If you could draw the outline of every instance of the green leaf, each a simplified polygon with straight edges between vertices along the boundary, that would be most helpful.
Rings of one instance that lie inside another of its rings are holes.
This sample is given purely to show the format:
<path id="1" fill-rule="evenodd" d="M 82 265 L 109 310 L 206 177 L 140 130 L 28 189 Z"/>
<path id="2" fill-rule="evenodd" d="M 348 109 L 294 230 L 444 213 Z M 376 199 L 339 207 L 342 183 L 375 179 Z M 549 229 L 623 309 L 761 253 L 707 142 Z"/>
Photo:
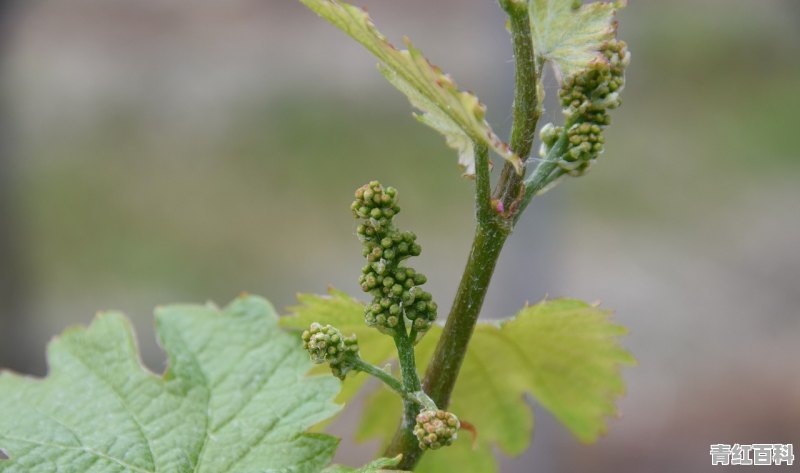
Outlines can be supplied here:
<path id="1" fill-rule="evenodd" d="M 49 374 L 45 379 L 34 379 L 6 372 L 0 374 L 0 446 L 11 459 L 0 462 L 0 472 L 31 473 L 60 471 L 79 473 L 151 472 L 156 473 L 196 472 L 225 473 L 263 471 L 320 472 L 331 460 L 338 441 L 329 435 L 304 433 L 307 428 L 340 410 L 330 399 L 338 392 L 339 382 L 334 377 L 305 377 L 311 363 L 293 336 L 280 331 L 273 308 L 263 299 L 248 296 L 239 298 L 222 311 L 212 306 L 169 306 L 156 310 L 157 331 L 170 363 L 163 376 L 156 376 L 141 366 L 131 327 L 121 313 L 103 313 L 87 328 L 71 328 L 48 346 Z"/>
<path id="2" fill-rule="evenodd" d="M 499 468 L 489 443 L 479 440 L 474 446 L 469 432 L 462 431 L 454 444 L 446 449 L 426 453 L 422 458 L 415 472 L 420 473 L 463 472 L 497 473 Z"/>
<path id="3" fill-rule="evenodd" d="M 625 6 L 627 0 L 620 0 L 612 2 L 593 2 L 583 5 L 581 1 L 567 0 L 529 0 L 529 12 L 535 50 L 538 62 L 551 61 L 559 78 L 566 78 L 588 67 L 593 61 L 604 60 L 599 52 L 601 45 L 615 37 L 617 26 L 614 18 L 617 10 Z"/>
<path id="4" fill-rule="evenodd" d="M 381 458 L 373 461 L 361 468 L 355 469 L 349 467 L 338 465 L 334 465 L 326 469 L 321 473 L 374 473 L 389 472 L 390 469 L 397 466 L 402 458 L 402 455 L 394 458 Z M 391 470 L 395 473 L 399 470 Z"/>
<path id="5" fill-rule="evenodd" d="M 619 338 L 626 333 L 624 328 L 609 321 L 609 313 L 595 306 L 571 299 L 558 299 L 523 308 L 516 317 L 499 323 L 479 323 L 470 344 L 452 398 L 449 410 L 476 427 L 477 438 L 473 449 L 471 434 L 464 430 L 453 447 L 426 454 L 416 472 L 439 472 L 447 464 L 450 471 L 496 471 L 492 448 L 496 445 L 509 455 L 521 454 L 530 444 L 533 427 L 533 413 L 524 396 L 531 394 L 581 441 L 591 442 L 606 429 L 606 418 L 616 413 L 614 401 L 624 390 L 619 368 L 634 363 L 633 357 L 617 345 Z M 350 331 L 363 330 L 363 304 L 335 290 L 330 297 L 302 295 L 303 304 L 295 309 L 295 317 L 281 319 L 284 325 L 300 329 L 314 321 L 349 327 Z M 385 446 L 391 439 L 400 419 L 401 401 L 392 391 L 382 387 L 368 396 L 357 437 L 361 441 L 379 437 Z M 395 356 L 391 338 L 369 328 L 366 333 L 372 363 L 383 363 Z M 415 349 L 421 372 L 427 367 L 442 329 L 435 325 Z M 349 378 L 344 384 L 348 396 L 354 396 L 358 389 L 348 389 Z M 340 400 L 345 403 L 349 398 L 342 396 Z"/>
<path id="6" fill-rule="evenodd" d="M 474 338 L 473 359 L 479 361 L 488 377 L 485 383 L 497 385 L 497 391 L 518 388 L 518 403 L 524 393 L 530 393 L 581 441 L 591 442 L 606 431 L 606 418 L 616 415 L 615 399 L 625 392 L 620 370 L 622 366 L 635 364 L 633 357 L 617 343 L 620 337 L 626 334 L 626 329 L 609 321 L 610 313 L 595 306 L 574 299 L 556 299 L 524 308 L 515 318 L 503 322 L 498 326 L 486 324 L 479 326 Z M 473 389 L 455 393 L 462 399 L 472 397 Z M 519 447 L 507 439 L 506 445 L 512 453 Z M 473 399 L 467 404 L 476 405 L 481 399 Z"/>
<path id="7" fill-rule="evenodd" d="M 397 49 L 378 31 L 364 10 L 337 0 L 300 0 L 303 4 L 362 44 L 380 60 L 379 69 L 390 82 L 408 97 L 413 106 L 423 112 L 416 117 L 423 123 L 443 134 L 448 145 L 458 151 L 460 164 L 464 167 L 465 175 L 474 176 L 475 170 L 474 143 L 483 143 L 514 165 L 517 171 L 521 172 L 522 161 L 493 131 L 485 119 L 486 109 L 472 93 L 459 90 L 454 81 L 431 63 L 405 38 L 406 51 Z"/>

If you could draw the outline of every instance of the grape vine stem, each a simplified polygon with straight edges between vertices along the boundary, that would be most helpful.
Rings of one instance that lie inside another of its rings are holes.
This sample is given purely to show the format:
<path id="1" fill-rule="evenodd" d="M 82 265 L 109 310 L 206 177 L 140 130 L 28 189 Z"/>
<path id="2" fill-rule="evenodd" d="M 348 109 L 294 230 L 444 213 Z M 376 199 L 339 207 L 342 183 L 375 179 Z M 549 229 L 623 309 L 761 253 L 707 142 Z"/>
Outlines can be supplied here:
<path id="1" fill-rule="evenodd" d="M 500 253 L 523 206 L 515 205 L 525 198 L 524 169 L 519 174 L 508 162 L 504 166 L 492 197 L 487 146 L 481 143 L 475 143 L 476 167 L 476 209 L 477 223 L 470 254 L 445 326 L 425 375 L 422 388 L 440 409 L 446 409 L 462 364 Z M 515 60 L 515 96 L 513 110 L 514 123 L 512 127 L 510 147 L 524 162 L 530 152 L 541 110 L 540 98 L 537 93 L 538 79 L 527 7 L 527 2 L 516 0 L 499 0 L 500 5 L 508 14 Z M 416 412 L 408 408 L 407 402 L 402 422 L 384 455 L 390 458 L 402 453 L 403 457 L 397 469 L 413 470 L 423 454 L 412 431 Z"/>

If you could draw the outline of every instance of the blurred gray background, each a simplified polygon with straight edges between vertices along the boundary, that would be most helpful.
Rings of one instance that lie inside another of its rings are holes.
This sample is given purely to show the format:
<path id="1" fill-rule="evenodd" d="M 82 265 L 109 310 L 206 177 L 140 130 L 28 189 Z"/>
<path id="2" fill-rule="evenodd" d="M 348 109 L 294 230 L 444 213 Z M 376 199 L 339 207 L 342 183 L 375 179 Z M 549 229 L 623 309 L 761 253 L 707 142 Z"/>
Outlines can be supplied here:
<path id="1" fill-rule="evenodd" d="M 434 132 L 415 123 L 406 100 L 375 71 L 375 60 L 358 45 L 293 0 L 176 1 L 0 0 L 0 367 L 43 375 L 45 342 L 71 324 L 87 324 L 97 309 L 123 309 L 134 321 L 147 365 L 162 370 L 164 358 L 154 339 L 151 312 L 156 305 L 173 302 L 226 302 L 242 291 L 265 295 L 280 309 L 292 304 L 297 291 L 322 292 L 330 284 L 358 296 L 356 278 L 362 262 L 349 206 L 354 188 L 374 178 L 401 189 L 403 226 L 417 231 L 425 252 L 415 262 L 446 314 L 469 248 L 473 219 L 471 182 L 459 178 L 455 156 Z M 633 1 L 620 15 L 620 35 L 634 51 L 623 107 L 614 113 L 605 155 L 588 176 L 567 181 L 533 204 L 503 252 L 484 310 L 484 317 L 510 316 L 527 301 L 562 295 L 603 302 L 632 333 L 623 341 L 641 363 L 625 373 L 629 390 L 607 436 L 592 446 L 580 445 L 541 408 L 532 451 L 503 463 L 506 472 L 645 471 L 652 472 L 725 471 L 710 465 L 710 443 L 792 443 L 800 449 L 800 155 L 797 130 L 800 101 L 800 2 L 789 0 Z M 501 10 L 491 0 L 362 0 L 379 26 L 397 44 L 405 33 L 438 65 L 486 102 L 493 127 L 505 136 L 511 123 L 513 60 Z M 339 460 L 354 465 L 373 455 L 376 445 L 354 446 L 346 440 Z M 545 118 L 561 119 L 552 102 Z M 346 434 L 351 422 L 338 422 L 337 432 Z"/>

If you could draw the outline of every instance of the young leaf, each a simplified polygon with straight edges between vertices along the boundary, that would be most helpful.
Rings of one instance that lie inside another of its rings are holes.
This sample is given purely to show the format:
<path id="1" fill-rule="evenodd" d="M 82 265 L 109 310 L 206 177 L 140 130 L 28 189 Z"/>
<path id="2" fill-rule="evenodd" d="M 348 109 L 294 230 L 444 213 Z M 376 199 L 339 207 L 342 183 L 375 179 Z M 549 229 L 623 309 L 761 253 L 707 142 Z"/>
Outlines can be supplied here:
<path id="1" fill-rule="evenodd" d="M 425 455 L 416 471 L 433 473 L 445 461 L 453 471 L 470 471 L 476 465 L 484 465 L 483 471 L 495 470 L 492 448 L 495 444 L 511 456 L 522 453 L 530 443 L 533 426 L 533 413 L 524 398 L 529 393 L 550 411 L 581 441 L 591 442 L 605 430 L 605 418 L 615 414 L 614 399 L 624 391 L 619 368 L 635 363 L 633 358 L 618 345 L 618 338 L 625 334 L 625 329 L 608 321 L 609 312 L 571 298 L 542 302 L 524 309 L 514 318 L 498 323 L 479 323 L 472 338 L 448 410 L 476 427 L 477 438 L 473 449 L 471 434 L 463 432 L 453 447 Z M 281 319 L 282 325 L 301 328 L 317 320 L 331 323 L 369 337 L 370 330 L 363 331 L 363 305 L 341 292 L 333 291 L 330 297 L 301 295 L 303 304 L 295 309 L 295 317 Z M 380 438 L 384 445 L 388 443 L 398 423 L 401 404 L 397 395 L 384 387 L 369 395 L 357 436 L 357 440 Z M 441 328 L 435 325 L 415 348 L 419 367 L 422 372 L 431 359 Z M 371 362 L 382 363 L 394 356 L 390 337 L 377 335 L 368 339 Z M 347 379 L 340 401 L 345 402 L 356 393 L 362 383 Z M 357 387 L 348 389 L 349 382 Z"/>
<path id="2" fill-rule="evenodd" d="M 0 472 L 33 473 L 58 471 L 111 473 L 118 472 L 157 473 L 191 472 L 226 473 L 261 471 L 319 472 L 329 463 L 338 442 L 332 436 L 303 433 L 310 426 L 332 415 L 340 408 L 331 402 L 340 385 L 333 377 L 305 377 L 311 364 L 296 338 L 279 330 L 273 308 L 263 299 L 248 296 L 239 298 L 222 311 L 212 306 L 174 306 L 157 309 L 157 331 L 170 362 L 164 376 L 156 376 L 141 367 L 131 326 L 119 313 L 101 313 L 88 328 L 70 329 L 51 343 L 47 352 L 51 371 L 46 379 L 34 379 L 6 372 L 0 375 L 0 446 L 11 458 L 0 462 Z"/>
<path id="3" fill-rule="evenodd" d="M 529 0 L 529 12 L 535 50 L 538 62 L 552 61 L 559 79 L 566 78 L 586 68 L 594 61 L 603 60 L 599 52 L 601 45 L 615 37 L 617 26 L 614 18 L 617 10 L 625 6 L 627 0 L 619 0 L 612 2 L 593 2 L 583 5 L 581 1 L 567 0 Z"/>
<path id="4" fill-rule="evenodd" d="M 615 399 L 625 391 L 620 371 L 621 366 L 635 364 L 634 358 L 618 345 L 618 339 L 628 332 L 624 327 L 609 322 L 609 312 L 581 301 L 570 299 L 559 299 L 540 303 L 524 308 L 515 318 L 502 322 L 500 326 L 482 325 L 477 340 L 487 341 L 487 345 L 512 347 L 517 353 L 516 366 L 522 371 L 514 373 L 533 396 L 550 411 L 581 441 L 592 442 L 606 430 L 606 418 L 616 415 Z M 493 348 L 483 348 L 477 355 L 482 360 L 492 360 L 488 353 L 494 353 Z M 497 365 L 506 363 L 494 357 Z M 490 367 L 489 372 L 498 373 Z"/>
<path id="5" fill-rule="evenodd" d="M 479 439 L 474 445 L 470 433 L 462 430 L 454 444 L 446 449 L 441 449 L 423 456 L 415 472 L 420 473 L 465 472 L 495 473 L 499 471 L 499 466 L 493 454 L 490 444 Z"/>
<path id="6" fill-rule="evenodd" d="M 399 456 L 395 458 L 381 458 L 373 461 L 361 468 L 355 469 L 339 465 L 334 465 L 325 469 L 322 473 L 382 473 L 384 472 L 389 473 L 391 468 L 393 473 L 397 473 L 397 470 L 393 470 L 393 467 L 396 467 L 402 458 Z"/>
<path id="7" fill-rule="evenodd" d="M 475 170 L 474 143 L 483 143 L 514 165 L 519 173 L 523 162 L 493 131 L 485 119 L 485 106 L 471 93 L 459 90 L 454 81 L 431 63 L 405 38 L 406 50 L 398 50 L 378 31 L 364 10 L 337 0 L 300 0 L 303 4 L 362 44 L 380 60 L 379 69 L 390 82 L 408 97 L 413 106 L 423 112 L 416 117 L 423 123 L 443 134 L 448 145 L 458 151 L 459 163 L 465 168 L 465 175 L 474 176 Z"/>

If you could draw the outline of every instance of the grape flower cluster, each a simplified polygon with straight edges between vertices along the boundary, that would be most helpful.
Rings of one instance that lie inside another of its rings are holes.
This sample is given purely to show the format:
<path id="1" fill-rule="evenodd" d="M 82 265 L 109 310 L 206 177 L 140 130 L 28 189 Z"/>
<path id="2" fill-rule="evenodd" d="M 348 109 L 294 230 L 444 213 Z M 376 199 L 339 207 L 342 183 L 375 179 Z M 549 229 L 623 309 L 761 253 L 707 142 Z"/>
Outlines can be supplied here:
<path id="1" fill-rule="evenodd" d="M 630 54 L 624 41 L 613 40 L 604 44 L 600 52 L 603 55 L 588 68 L 569 77 L 564 81 L 559 90 L 559 97 L 566 118 L 565 123 L 567 129 L 549 123 L 542 128 L 540 135 L 542 142 L 540 154 L 544 159 L 560 139 L 565 139 L 565 150 L 559 162 L 561 169 L 570 175 L 577 176 L 582 175 L 603 151 L 604 141 L 602 133 L 604 128 L 610 124 L 609 111 L 621 105 L 620 95 L 625 83 L 625 70 L 630 62 Z"/>
<path id="2" fill-rule="evenodd" d="M 397 190 L 391 187 L 383 188 L 379 182 L 373 181 L 356 190 L 351 208 L 356 218 L 360 220 L 356 233 L 363 245 L 363 256 L 368 260 L 358 281 L 362 289 L 373 296 L 372 302 L 366 306 L 364 315 L 366 324 L 394 337 L 402 365 L 404 353 L 413 357 L 413 347 L 408 341 L 415 342 L 428 330 L 437 317 L 437 306 L 430 294 L 420 287 L 426 283 L 426 276 L 402 264 L 403 260 L 421 254 L 421 248 L 412 232 L 399 231 L 394 225 L 393 219 L 399 211 Z M 404 371 L 402 382 L 387 372 L 360 359 L 356 336 L 344 337 L 336 327 L 315 322 L 301 334 L 302 345 L 316 364 L 328 363 L 334 376 L 344 380 L 349 371 L 362 371 L 377 377 L 402 396 L 405 401 L 418 404 L 422 409 L 415 418 L 414 433 L 421 449 L 437 449 L 455 442 L 461 424 L 454 414 L 438 409 L 431 399 L 422 391 L 413 362 L 407 365 L 415 369 L 410 374 Z M 407 381 L 413 376 L 417 382 Z"/>
<path id="3" fill-rule="evenodd" d="M 338 329 L 330 325 L 322 325 L 316 322 L 311 324 L 310 329 L 303 331 L 301 336 L 303 348 L 309 352 L 312 362 L 318 364 L 329 363 L 333 375 L 343 380 L 349 371 L 353 368 L 352 362 L 358 355 L 358 346 L 356 336 L 343 337 Z"/>
<path id="4" fill-rule="evenodd" d="M 460 427 L 460 421 L 454 414 L 441 410 L 422 410 L 416 417 L 416 422 L 413 432 L 419 442 L 419 447 L 424 450 L 429 449 L 434 450 L 442 447 L 451 445 L 457 438 L 457 433 Z"/>
<path id="5" fill-rule="evenodd" d="M 427 281 L 426 276 L 400 264 L 404 259 L 421 254 L 421 249 L 413 232 L 402 232 L 394 227 L 393 218 L 399 211 L 397 190 L 391 187 L 383 188 L 379 182 L 373 181 L 357 189 L 351 208 L 354 214 L 361 222 L 357 229 L 357 234 L 363 245 L 363 255 L 367 260 L 358 281 L 363 291 L 373 296 L 373 301 L 365 309 L 365 323 L 389 335 L 395 335 L 398 328 L 406 331 L 406 324 L 419 335 L 427 331 L 437 317 L 437 306 L 431 295 L 420 287 Z"/>

